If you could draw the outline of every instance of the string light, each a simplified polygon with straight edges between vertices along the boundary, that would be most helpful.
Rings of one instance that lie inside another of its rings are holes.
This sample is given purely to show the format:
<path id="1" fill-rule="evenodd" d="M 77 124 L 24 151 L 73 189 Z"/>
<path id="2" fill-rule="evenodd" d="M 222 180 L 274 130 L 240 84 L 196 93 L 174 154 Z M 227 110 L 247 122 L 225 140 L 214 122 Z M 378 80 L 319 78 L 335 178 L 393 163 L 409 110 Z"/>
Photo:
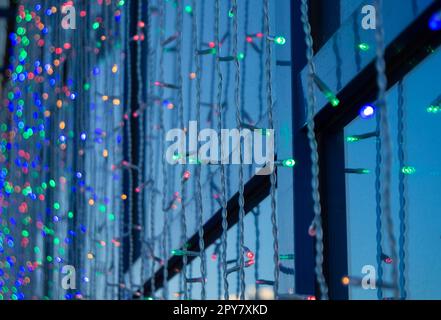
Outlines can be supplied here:
<path id="1" fill-rule="evenodd" d="M 241 265 L 238 265 L 228 269 L 226 273 L 228 275 L 232 273 L 238 272 L 244 269 L 245 268 L 251 267 L 255 262 L 254 260 L 249 260 L 244 262 L 244 266 L 242 269 Z"/>
<path id="2" fill-rule="evenodd" d="M 340 103 L 339 99 L 337 97 L 321 79 L 315 74 L 313 76 L 314 81 L 321 92 L 325 95 L 326 99 L 330 102 L 333 107 L 337 107 Z"/>
<path id="3" fill-rule="evenodd" d="M 345 173 L 350 174 L 359 174 L 363 175 L 368 174 L 371 172 L 369 169 L 360 168 L 354 169 L 350 168 L 346 168 L 345 171 Z"/>
<path id="4" fill-rule="evenodd" d="M 391 257 L 383 253 L 381 255 L 381 260 L 382 260 L 387 264 L 392 264 L 393 260 Z"/>
<path id="5" fill-rule="evenodd" d="M 282 260 L 293 260 L 294 258 L 294 254 L 283 254 L 279 256 L 279 259 Z"/>
<path id="6" fill-rule="evenodd" d="M 190 251 L 178 249 L 174 249 L 176 250 L 172 250 L 171 254 L 175 256 L 198 256 L 201 254 L 198 252 Z"/>
<path id="7" fill-rule="evenodd" d="M 275 43 L 279 45 L 283 45 L 286 44 L 286 40 L 285 37 L 281 36 L 267 36 L 267 38 L 269 41 L 273 41 Z"/>
<path id="8" fill-rule="evenodd" d="M 406 175 L 412 175 L 416 173 L 416 168 L 411 166 L 404 166 L 403 168 L 402 166 L 401 172 Z"/>
<path id="9" fill-rule="evenodd" d="M 376 132 L 371 132 L 364 134 L 349 136 L 346 139 L 346 141 L 350 143 L 357 142 L 368 139 L 374 137 L 378 137 L 378 132 L 374 131 Z"/>
<path id="10" fill-rule="evenodd" d="M 357 45 L 359 46 L 358 47 L 360 51 L 366 52 L 370 50 L 370 45 L 367 43 L 361 43 Z"/>
<path id="11" fill-rule="evenodd" d="M 437 11 L 439 12 L 434 13 L 431 17 L 429 21 L 429 26 L 432 31 L 437 31 L 441 30 L 441 11 Z"/>
<path id="12" fill-rule="evenodd" d="M 362 119 L 369 119 L 374 117 L 376 112 L 376 107 L 372 104 L 369 104 L 365 105 L 360 109 L 359 114 Z"/>
<path id="13" fill-rule="evenodd" d="M 292 168 L 296 165 L 296 161 L 295 160 L 290 158 L 291 159 L 288 159 L 276 161 L 273 163 L 277 166 L 282 166 L 286 168 Z"/>

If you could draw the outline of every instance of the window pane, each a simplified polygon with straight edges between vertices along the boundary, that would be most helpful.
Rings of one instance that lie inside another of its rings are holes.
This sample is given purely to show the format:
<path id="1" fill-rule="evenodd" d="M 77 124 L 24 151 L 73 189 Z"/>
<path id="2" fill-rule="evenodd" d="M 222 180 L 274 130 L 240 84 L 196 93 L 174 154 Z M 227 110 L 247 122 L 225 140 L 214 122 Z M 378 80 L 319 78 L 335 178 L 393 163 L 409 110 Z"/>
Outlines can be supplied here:
<path id="1" fill-rule="evenodd" d="M 441 299 L 439 270 L 441 270 L 440 246 L 441 236 L 441 216 L 437 210 L 441 205 L 441 198 L 438 193 L 441 188 L 440 170 L 441 142 L 441 118 L 439 80 L 439 74 L 435 72 L 441 63 L 441 51 L 438 50 L 418 66 L 408 75 L 403 80 L 402 98 L 404 102 L 403 135 L 404 162 L 400 165 L 399 156 L 398 131 L 400 91 L 397 84 L 388 92 L 387 105 L 393 146 L 392 209 L 394 231 L 398 250 L 400 226 L 399 212 L 400 208 L 399 179 L 401 171 L 404 181 L 405 217 L 404 221 L 405 233 L 404 257 L 407 297 L 411 299 Z M 349 276 L 363 277 L 362 266 L 371 265 L 377 268 L 376 257 L 377 248 L 376 233 L 375 171 L 376 161 L 376 135 L 369 138 L 357 140 L 357 135 L 376 132 L 376 119 L 366 119 L 359 117 L 345 129 L 346 143 L 346 169 L 365 169 L 369 171 L 346 174 L 348 238 Z M 365 290 L 359 287 L 350 286 L 350 297 L 356 299 L 376 299 L 376 290 Z M 384 282 L 390 283 L 391 264 L 383 262 Z M 383 254 L 390 254 L 386 233 L 383 231 Z M 384 297 L 391 297 L 393 292 L 384 289 Z"/>
<path id="2" fill-rule="evenodd" d="M 274 280 L 273 271 L 273 249 L 272 226 L 269 222 L 271 213 L 270 198 L 266 198 L 256 209 L 245 216 L 244 223 L 244 244 L 254 255 L 254 261 L 256 262 L 245 270 L 246 295 L 246 299 L 271 299 L 273 296 L 272 286 L 262 285 L 258 287 L 259 296 L 256 296 L 256 279 L 270 280 Z M 219 238 L 217 242 L 206 249 L 207 257 L 207 281 L 206 285 L 207 299 L 218 299 L 220 293 L 220 298 L 223 299 L 223 282 L 222 271 L 219 267 L 219 259 L 222 259 L 221 243 Z M 237 265 L 238 257 L 238 226 L 237 224 L 228 231 L 227 242 L 227 261 L 231 260 L 227 268 L 231 268 Z M 240 288 L 240 283 L 238 277 L 239 273 L 235 272 L 228 275 L 230 299 L 236 299 Z M 187 272 L 188 278 L 195 278 L 200 277 L 200 259 L 196 258 L 187 268 Z M 179 293 L 182 288 L 179 284 L 180 276 L 176 275 L 170 283 L 170 298 L 175 299 L 180 297 Z M 200 299 L 201 284 L 197 283 L 188 285 L 189 293 L 192 299 Z M 288 261 L 282 261 L 285 268 L 280 269 L 287 273 L 292 273 L 292 269 Z M 245 261 L 249 260 L 246 255 L 244 257 Z"/>

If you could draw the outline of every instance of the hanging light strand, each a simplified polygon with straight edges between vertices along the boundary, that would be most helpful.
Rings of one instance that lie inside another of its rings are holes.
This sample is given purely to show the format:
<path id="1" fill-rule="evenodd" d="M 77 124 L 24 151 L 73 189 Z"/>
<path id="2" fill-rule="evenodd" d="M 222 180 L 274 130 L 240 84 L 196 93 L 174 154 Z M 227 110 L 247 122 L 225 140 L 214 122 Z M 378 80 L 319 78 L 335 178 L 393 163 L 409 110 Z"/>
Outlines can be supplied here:
<path id="1" fill-rule="evenodd" d="M 399 231 L 399 274 L 400 298 L 404 301 L 407 297 L 405 271 L 406 273 L 406 266 L 405 261 L 406 257 L 405 253 L 406 239 L 406 205 L 407 201 L 406 196 L 406 176 L 402 169 L 405 165 L 405 120 L 404 85 L 402 79 L 398 84 L 398 148 L 399 170 L 399 204 L 400 202 L 399 215 L 400 224 Z"/>
<path id="2" fill-rule="evenodd" d="M 128 255 L 129 257 L 129 284 L 131 289 L 133 286 L 133 274 L 132 270 L 131 265 L 133 261 L 133 204 L 132 202 L 133 174 L 132 170 L 129 170 L 128 175 L 129 175 L 128 180 L 128 199 L 130 199 L 128 205 L 128 225 L 129 223 L 128 231 L 129 243 L 128 241 L 129 251 Z M 131 44 L 130 37 L 127 37 L 127 47 L 126 51 L 127 63 L 127 70 L 129 70 L 127 73 L 128 88 L 127 99 L 127 107 L 130 111 L 131 106 L 132 94 L 132 76 L 131 78 L 132 59 Z M 127 121 L 127 127 L 128 162 L 131 163 L 133 162 L 132 157 L 132 148 L 131 125 L 131 121 Z M 128 14 L 127 17 L 127 31 L 129 35 L 131 31 L 131 20 Z M 130 11 L 130 4 L 129 2 L 127 10 Z M 120 272 L 124 272 L 123 268 Z M 123 255 L 122 251 L 119 253 Z"/>
<path id="3" fill-rule="evenodd" d="M 168 246 L 169 222 L 167 206 L 168 198 L 167 199 L 168 189 L 168 175 L 165 154 L 161 155 L 162 183 L 162 190 L 161 194 L 162 202 L 163 227 L 162 234 L 162 255 L 165 262 L 163 269 L 163 298 L 167 300 L 169 296 L 168 287 Z M 159 1 L 159 33 L 160 43 L 164 42 L 166 7 L 164 1 Z M 161 137 L 162 150 L 165 150 L 165 129 L 164 108 L 160 106 L 159 113 L 159 117 Z M 160 50 L 159 55 L 159 77 L 160 81 L 164 81 L 164 50 Z M 159 97 L 163 100 L 164 93 L 164 89 L 159 86 Z"/>
<path id="4" fill-rule="evenodd" d="M 278 231 L 277 219 L 276 204 L 276 171 L 275 167 L 270 176 L 271 188 L 270 192 L 271 200 L 271 219 L 272 225 L 273 245 L 274 253 L 273 251 L 274 273 L 274 296 L 276 300 L 277 298 L 279 282 L 279 254 Z M 266 81 L 267 109 L 269 125 L 269 129 L 274 129 L 273 110 L 272 75 L 272 45 L 267 41 L 265 45 L 266 53 L 265 51 L 266 57 L 265 65 Z M 264 0 L 264 29 L 266 34 L 270 34 L 269 2 L 269 0 Z M 275 145 L 273 150 L 277 150 Z M 275 138 L 273 143 L 275 144 Z"/>
<path id="5" fill-rule="evenodd" d="M 239 220 L 238 224 L 239 232 L 239 247 L 243 249 L 244 243 L 244 201 L 245 203 L 244 194 L 244 176 L 243 156 L 241 151 L 240 153 L 239 178 Z M 236 123 L 238 128 L 242 122 L 241 120 L 240 87 L 240 63 L 239 59 L 235 59 L 235 82 L 234 103 L 236 107 Z M 232 0 L 232 6 L 234 10 L 233 25 L 233 55 L 236 57 L 238 53 L 238 9 L 237 0 Z M 245 300 L 245 277 L 244 258 L 242 254 L 239 255 L 240 291 L 240 299 Z M 238 148 L 242 149 L 240 144 Z"/>
<path id="6" fill-rule="evenodd" d="M 229 300 L 229 284 L 227 276 L 227 265 L 226 261 L 227 257 L 227 233 L 228 227 L 227 222 L 227 218 L 226 187 L 225 165 L 221 162 L 220 169 L 221 195 L 222 217 L 222 225 L 223 229 L 222 236 L 222 257 L 221 261 L 224 286 L 224 300 Z M 217 91 L 216 102 L 219 108 L 218 117 L 218 131 L 219 143 L 220 141 L 221 129 L 223 117 L 222 102 L 221 104 L 222 94 L 223 78 L 220 66 L 219 55 L 217 55 L 215 59 L 215 66 L 217 77 Z M 215 39 L 216 43 L 220 43 L 220 33 L 219 29 L 220 15 L 220 0 L 215 0 Z M 222 148 L 220 146 L 222 160 L 224 156 Z"/>
<path id="7" fill-rule="evenodd" d="M 206 258 L 204 236 L 204 231 L 203 227 L 204 223 L 202 194 L 201 175 L 201 166 L 196 166 L 195 179 L 196 177 L 196 202 L 199 219 L 199 231 L 198 229 L 200 253 L 201 260 L 200 267 L 201 277 L 205 280 L 207 276 L 206 265 Z M 201 124 L 201 65 L 200 56 L 194 53 L 194 59 L 196 74 L 196 119 L 197 123 Z M 198 35 L 199 36 L 197 9 L 197 4 L 196 0 L 192 0 L 192 7 L 193 11 L 192 20 L 192 41 L 195 48 L 199 47 Z M 206 284 L 204 280 L 201 284 L 201 299 L 206 300 Z M 199 150 L 199 144 L 198 146 L 198 152 Z"/>
<path id="8" fill-rule="evenodd" d="M 390 247 L 390 251 L 392 260 L 392 283 L 395 289 L 393 290 L 395 298 L 399 297 L 398 286 L 397 255 L 396 244 L 393 227 L 393 222 L 391 210 L 391 190 L 392 168 L 392 146 L 389 121 L 387 113 L 386 92 L 387 88 L 386 65 L 384 56 L 385 52 L 384 26 L 383 23 L 383 0 L 375 0 L 377 16 L 377 25 L 375 33 L 377 48 L 376 52 L 377 56 L 376 62 L 378 94 L 378 100 L 380 128 L 381 150 L 383 161 L 384 162 L 382 180 L 383 184 L 381 189 L 383 195 L 381 204 L 382 210 L 385 220 L 387 236 Z"/>
<path id="9" fill-rule="evenodd" d="M 179 35 L 176 40 L 176 72 L 178 84 L 177 100 L 179 113 L 179 126 L 184 129 L 184 112 L 182 88 L 182 37 L 183 23 L 182 10 L 183 10 L 181 1 L 176 1 L 176 15 L 175 28 Z M 186 184 L 184 179 L 181 179 L 180 186 L 181 198 L 182 196 L 181 205 L 181 243 L 183 248 L 185 248 L 187 239 L 186 205 L 185 201 L 186 191 Z M 183 268 L 182 266 L 184 292 L 183 299 L 188 300 L 187 269 L 187 257 L 185 254 L 183 257 Z M 184 176 L 187 169 L 184 163 L 181 170 L 181 177 Z M 185 149 L 182 144 L 182 149 Z"/>
<path id="10" fill-rule="evenodd" d="M 141 284 L 144 283 L 145 263 L 146 249 L 144 240 L 145 232 L 144 216 L 143 203 L 143 198 L 144 192 L 141 191 L 136 194 L 137 200 L 137 220 L 139 227 L 140 225 L 139 232 L 140 258 L 141 263 L 140 276 Z M 137 103 L 139 107 L 143 104 L 143 76 L 141 68 L 142 64 L 141 60 L 143 41 L 136 41 L 136 71 L 138 87 L 137 94 Z M 138 148 L 138 159 L 139 163 L 137 167 L 141 168 L 137 174 L 137 185 L 142 185 L 144 178 L 143 162 L 144 156 L 144 145 L 142 142 Z M 140 112 L 138 123 L 138 130 L 140 138 L 140 141 L 144 141 L 144 112 Z M 137 34 L 143 32 L 139 26 L 139 21 L 142 21 L 143 16 L 142 11 L 142 2 L 139 0 L 137 10 Z M 147 38 L 147 43 L 149 44 L 151 38 Z"/>
<path id="11" fill-rule="evenodd" d="M 302 20 L 307 48 L 306 54 L 308 63 L 307 110 L 307 125 L 309 146 L 311 150 L 312 195 L 314 212 L 313 227 L 315 230 L 315 247 L 316 251 L 315 270 L 317 280 L 319 287 L 322 300 L 328 300 L 328 289 L 323 272 L 323 235 L 319 186 L 319 172 L 317 142 L 315 134 L 315 128 L 314 117 L 316 106 L 316 98 L 314 94 L 314 83 L 315 67 L 313 59 L 313 41 L 311 33 L 311 26 L 309 20 L 309 15 L 308 0 L 302 0 L 301 5 Z"/>

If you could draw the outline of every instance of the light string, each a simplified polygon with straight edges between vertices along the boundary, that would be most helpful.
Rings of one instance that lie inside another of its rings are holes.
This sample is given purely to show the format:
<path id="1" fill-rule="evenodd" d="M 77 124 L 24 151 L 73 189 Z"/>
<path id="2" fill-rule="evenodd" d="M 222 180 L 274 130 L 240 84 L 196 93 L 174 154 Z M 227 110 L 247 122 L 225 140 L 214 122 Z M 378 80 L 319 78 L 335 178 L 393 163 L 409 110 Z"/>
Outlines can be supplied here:
<path id="1" fill-rule="evenodd" d="M 176 1 L 176 14 L 175 29 L 179 34 L 176 40 L 176 69 L 178 88 L 177 99 L 179 114 L 179 124 L 180 128 L 184 128 L 184 111 L 182 89 L 182 33 L 183 27 L 182 6 L 181 1 Z M 182 200 L 181 201 L 181 239 L 182 247 L 186 248 L 187 234 L 186 209 L 185 199 L 186 195 L 186 187 L 185 180 L 181 178 L 180 187 Z M 183 289 L 184 293 L 183 297 L 184 301 L 188 299 L 187 276 L 187 256 L 183 255 L 183 266 L 182 270 L 183 278 Z M 184 164 L 181 169 L 181 177 L 183 177 L 188 167 Z M 181 147 L 184 149 L 182 144 Z"/>
<path id="2" fill-rule="evenodd" d="M 241 86 L 240 90 L 241 94 L 245 97 L 246 96 L 246 92 L 247 70 L 247 64 L 245 60 L 241 69 Z M 245 0 L 244 16 L 243 31 L 244 35 L 248 35 L 249 23 L 249 0 Z M 239 257 L 242 253 L 242 249 L 239 245 L 240 241 L 240 228 L 237 228 L 237 237 L 236 256 Z M 240 272 L 239 274 L 238 272 L 236 280 L 237 282 L 236 288 L 237 292 L 237 296 L 239 296 L 239 291 L 241 284 Z M 247 115 L 245 108 L 245 99 L 241 99 L 240 104 L 241 102 L 241 115 Z M 248 46 L 245 44 L 243 54 L 246 58 L 248 54 Z M 251 177 L 253 168 L 250 165 L 248 168 L 248 178 Z M 242 122 L 241 124 L 241 128 L 245 128 Z M 255 130 L 253 128 L 249 130 Z M 238 56 L 235 57 L 238 59 Z"/>
<path id="3" fill-rule="evenodd" d="M 168 200 L 166 196 L 168 193 L 168 174 L 165 156 L 165 152 L 162 152 L 161 160 L 162 178 L 162 195 L 161 193 L 162 201 L 163 226 L 162 235 L 162 255 L 165 262 L 163 270 L 163 298 L 167 300 L 169 296 L 168 287 L 168 253 L 169 255 L 168 244 L 169 226 L 168 211 L 166 208 Z M 166 7 L 164 1 L 159 1 L 159 40 L 161 44 L 164 40 Z M 165 130 L 164 107 L 160 105 L 159 114 L 160 128 L 162 148 L 160 150 L 165 151 Z M 161 47 L 159 55 L 159 77 L 160 81 L 164 81 L 164 51 Z M 164 89 L 159 86 L 159 96 L 162 101 L 164 94 Z M 151 280 L 154 279 L 152 274 Z"/>
<path id="4" fill-rule="evenodd" d="M 400 297 L 403 301 L 407 298 L 406 281 L 405 273 L 406 271 L 406 263 L 405 265 L 406 254 L 405 250 L 406 246 L 406 207 L 407 203 L 406 194 L 406 176 L 403 170 L 405 163 L 405 113 L 404 90 L 404 85 L 402 79 L 398 84 L 398 135 L 397 139 L 398 145 L 399 173 L 399 201 L 400 205 L 399 212 L 400 227 L 399 238 L 399 275 Z"/>
<path id="5" fill-rule="evenodd" d="M 221 299 L 222 295 L 221 278 L 222 276 L 224 283 L 224 289 L 226 293 L 226 296 L 230 296 L 228 291 L 229 285 L 227 275 L 227 268 L 226 264 L 227 256 L 227 232 L 228 226 L 227 219 L 228 213 L 226 209 L 227 207 L 227 200 L 230 196 L 231 184 L 231 170 L 225 167 L 221 169 L 221 186 L 220 197 L 222 212 L 222 236 L 225 236 L 225 243 L 221 240 L 221 250 L 225 253 L 218 262 L 219 283 L 218 290 L 218 298 Z M 222 81 L 224 91 L 224 103 L 220 106 L 221 118 L 223 128 L 227 127 L 228 101 L 230 89 L 231 68 L 231 64 L 227 63 L 226 66 L 226 74 L 225 81 Z M 226 33 L 228 36 L 223 47 L 226 51 L 230 52 L 232 39 L 231 34 L 231 19 L 228 19 Z M 228 8 L 231 8 L 231 0 L 228 0 Z M 221 158 L 225 157 L 222 150 L 221 148 Z M 225 248 L 222 248 L 223 244 L 225 244 Z"/>
<path id="6" fill-rule="evenodd" d="M 139 227 L 140 262 L 141 267 L 140 270 L 140 283 L 141 291 L 143 290 L 144 270 L 144 258 L 146 250 L 144 238 L 146 234 L 145 226 L 144 222 L 143 199 L 144 192 L 142 191 L 136 193 L 137 203 L 137 223 Z M 140 169 L 137 175 L 137 184 L 138 186 L 142 184 L 144 179 L 144 169 L 142 163 L 144 163 L 144 139 L 145 141 L 144 126 L 145 112 L 140 112 L 138 120 L 138 126 L 137 130 L 139 133 L 139 139 L 141 142 L 138 147 L 138 166 Z M 141 106 L 144 102 L 143 91 L 143 76 L 141 67 L 142 63 L 141 58 L 143 49 L 142 47 L 144 42 L 138 41 L 136 43 L 136 64 L 137 86 L 137 107 Z M 142 34 L 142 29 L 141 24 L 144 24 L 143 19 L 142 1 L 137 1 L 136 31 L 137 35 Z M 147 33 L 147 43 L 149 43 L 150 37 Z M 131 290 L 134 290 L 132 284 L 131 285 Z M 148 117 L 149 122 L 150 117 Z"/>
<path id="7" fill-rule="evenodd" d="M 129 170 L 128 175 L 128 185 L 129 183 L 128 196 L 129 201 L 128 208 L 128 235 L 129 239 L 128 243 L 129 251 L 128 255 L 129 259 L 129 283 L 131 289 L 133 285 L 133 275 L 131 265 L 133 261 L 133 215 L 132 217 L 133 209 L 132 199 L 133 179 L 133 175 L 132 170 Z M 130 36 L 127 39 L 127 73 L 128 90 L 127 97 L 127 109 L 131 112 L 132 98 L 132 77 L 131 73 L 132 65 L 131 61 L 132 57 Z M 127 136 L 128 162 L 132 164 L 132 148 L 131 125 L 131 120 L 129 119 L 126 126 L 127 130 Z M 131 34 L 131 22 L 129 14 L 127 16 L 127 31 L 129 35 Z M 127 10 L 129 12 L 131 11 L 130 4 L 129 2 Z M 123 268 L 120 272 L 124 273 Z"/>
<path id="8" fill-rule="evenodd" d="M 220 166 L 221 194 L 222 218 L 222 257 L 221 262 L 224 286 L 224 299 L 229 300 L 229 287 L 227 269 L 227 230 L 228 232 L 227 215 L 226 186 L 225 165 L 221 162 Z M 219 109 L 218 116 L 218 139 L 220 143 L 222 120 L 223 120 L 222 99 L 222 92 L 223 78 L 220 66 L 219 53 L 215 58 L 215 65 L 217 77 L 217 91 L 216 102 Z M 220 0 L 215 0 L 215 42 L 220 52 L 220 33 L 219 29 L 220 15 Z M 220 147 L 221 159 L 225 158 L 224 157 L 223 149 Z"/>
<path id="9" fill-rule="evenodd" d="M 156 197 L 157 193 L 155 192 L 156 186 L 156 172 L 155 167 L 154 149 L 152 141 L 153 137 L 153 123 L 155 115 L 154 102 L 154 87 L 152 86 L 155 76 L 155 60 L 155 48 L 157 44 L 152 41 L 154 25 L 152 10 L 153 3 L 147 3 L 147 37 L 148 41 L 147 50 L 147 70 L 149 87 L 148 92 L 148 102 L 147 144 L 148 152 L 147 163 L 150 164 L 148 172 L 148 180 L 153 182 L 148 191 L 149 196 L 147 220 L 150 218 L 150 233 L 148 241 L 151 252 L 149 253 L 149 257 L 151 260 L 151 264 L 149 269 L 150 273 L 150 279 L 155 279 L 155 268 L 156 260 L 154 259 L 156 246 L 154 238 L 156 231 L 156 213 Z M 151 286 L 150 289 L 152 299 L 155 298 L 155 294 L 156 288 L 155 281 L 150 281 Z"/>
<path id="10" fill-rule="evenodd" d="M 238 223 L 239 233 L 239 246 L 242 250 L 244 246 L 244 217 L 245 213 L 244 206 L 245 199 L 244 198 L 244 177 L 243 156 L 241 143 L 239 147 L 240 153 L 239 176 L 239 219 Z M 240 101 L 240 64 L 239 59 L 235 58 L 235 82 L 234 103 L 236 107 L 236 123 L 239 129 L 242 122 L 241 118 Z M 237 58 L 238 52 L 238 7 L 237 0 L 232 0 L 232 9 L 234 13 L 233 22 L 233 56 Z M 243 254 L 239 254 L 240 278 L 240 299 L 245 300 L 245 267 Z"/>
<path id="11" fill-rule="evenodd" d="M 316 108 L 316 98 L 314 92 L 314 85 L 315 65 L 313 59 L 313 40 L 311 34 L 311 26 L 309 22 L 309 13 L 308 0 L 301 0 L 301 18 L 303 25 L 303 29 L 305 33 L 305 39 L 307 47 L 306 55 L 308 63 L 308 77 L 307 102 L 307 122 L 308 138 L 311 155 L 312 192 L 314 215 L 313 222 L 311 228 L 314 229 L 315 237 L 315 248 L 316 252 L 315 267 L 316 278 L 319 285 L 321 300 L 328 300 L 328 289 L 323 272 L 323 234 L 321 214 L 321 208 L 319 186 L 319 172 L 317 142 L 315 132 L 315 127 L 314 116 Z"/>
<path id="12" fill-rule="evenodd" d="M 254 217 L 255 235 L 255 254 L 257 258 L 255 261 L 254 270 L 254 277 L 255 283 L 259 278 L 259 272 L 260 242 L 260 226 L 259 219 L 261 212 L 260 204 L 253 212 Z M 259 103 L 258 108 L 258 120 L 262 119 L 263 115 L 264 100 L 263 96 L 264 76 L 264 71 L 262 66 L 264 65 L 264 58 L 263 49 L 258 50 L 259 64 L 260 68 L 259 69 L 258 99 Z M 264 24 L 265 14 L 263 9 L 262 11 L 262 15 L 260 19 L 261 30 L 264 30 Z M 256 285 L 256 290 L 255 299 L 259 299 L 258 287 Z"/>
<path id="13" fill-rule="evenodd" d="M 381 184 L 381 180 L 382 156 L 381 152 L 382 146 L 382 142 L 379 135 L 376 140 L 376 156 L 375 179 L 375 194 L 376 216 L 376 250 L 377 272 L 378 277 L 377 282 L 378 283 L 377 290 L 377 297 L 379 300 L 383 299 L 383 290 L 382 286 L 383 280 L 383 261 L 382 257 L 383 253 L 382 240 L 382 209 L 381 205 L 382 201 Z M 379 113 L 377 113 L 376 122 L 376 130 L 379 134 L 380 126 L 380 120 Z"/>
<path id="14" fill-rule="evenodd" d="M 278 231 L 276 205 L 276 172 L 274 168 L 270 176 L 271 188 L 270 192 L 271 200 L 271 216 L 274 254 L 273 258 L 274 266 L 274 296 L 277 300 L 279 283 L 279 252 Z M 274 129 L 273 111 L 272 74 L 272 69 L 271 65 L 272 61 L 272 47 L 267 40 L 265 47 L 266 49 L 266 60 L 265 64 L 266 74 L 266 87 L 267 103 L 269 127 L 270 129 Z M 264 0 L 264 29 L 266 34 L 270 35 L 269 5 L 269 0 Z M 276 141 L 274 138 L 274 150 L 276 150 Z"/>
<path id="15" fill-rule="evenodd" d="M 199 237 L 200 259 L 201 257 L 200 267 L 201 277 L 205 280 L 207 276 L 206 261 L 204 234 L 204 226 L 203 203 L 202 196 L 201 173 L 201 166 L 196 166 L 195 172 L 196 184 L 196 211 L 199 216 Z M 196 50 L 190 54 L 194 56 L 194 63 L 196 70 L 196 97 L 195 101 L 196 107 L 196 120 L 199 125 L 201 122 L 201 66 L 200 56 L 196 54 Z M 200 44 L 198 41 L 199 32 L 197 20 L 197 11 L 198 9 L 196 0 L 192 0 L 193 15 L 192 16 L 192 41 L 194 48 L 198 48 Z M 206 300 L 206 285 L 204 280 L 201 284 L 201 300 Z M 199 158 L 199 150 L 200 146 L 198 142 L 197 150 L 197 154 Z M 204 15 L 202 11 L 200 15 Z"/>
<path id="16" fill-rule="evenodd" d="M 375 0 L 377 16 L 377 24 L 375 33 L 376 45 L 377 43 L 376 55 L 377 85 L 379 90 L 378 94 L 379 120 L 379 128 L 381 143 L 381 150 L 383 162 L 382 189 L 382 195 L 381 210 L 385 219 L 386 231 L 390 247 L 390 255 L 392 259 L 392 283 L 394 287 L 394 295 L 397 299 L 399 294 L 398 289 L 397 257 L 396 242 L 393 229 L 393 223 L 391 211 L 391 200 L 392 156 L 392 146 L 389 123 L 387 112 L 386 93 L 387 88 L 386 65 L 384 56 L 385 52 L 384 31 L 382 11 L 383 11 L 383 0 Z"/>

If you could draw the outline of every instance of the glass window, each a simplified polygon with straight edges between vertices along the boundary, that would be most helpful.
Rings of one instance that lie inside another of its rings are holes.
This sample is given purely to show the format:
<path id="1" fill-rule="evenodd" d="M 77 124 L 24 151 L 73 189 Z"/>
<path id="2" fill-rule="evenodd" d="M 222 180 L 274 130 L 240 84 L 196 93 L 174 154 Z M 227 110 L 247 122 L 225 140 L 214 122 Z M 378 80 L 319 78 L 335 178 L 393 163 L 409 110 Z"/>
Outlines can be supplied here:
<path id="1" fill-rule="evenodd" d="M 256 280 L 273 280 L 273 247 L 272 226 L 269 222 L 271 213 L 270 198 L 266 198 L 262 203 L 251 212 L 245 216 L 244 223 L 245 246 L 250 250 L 254 263 L 245 269 L 246 299 L 273 299 L 273 290 L 271 285 L 266 284 L 256 285 Z M 207 257 L 207 281 L 206 285 L 207 295 L 207 299 L 223 299 L 223 281 L 222 273 L 219 262 L 221 258 L 221 242 L 219 238 L 217 242 L 206 249 Z M 238 226 L 237 224 L 228 231 L 227 242 L 227 255 L 228 269 L 236 266 L 238 262 Z M 240 287 L 239 272 L 233 272 L 228 275 L 230 299 L 237 299 Z M 169 290 L 171 299 L 180 299 L 182 294 L 180 283 L 180 274 L 171 279 Z M 187 267 L 187 272 L 188 278 L 196 278 L 200 277 L 200 259 L 198 258 L 191 262 Z M 189 284 L 188 283 L 189 295 L 192 299 L 200 299 L 201 284 L 197 283 Z M 292 274 L 293 271 L 288 261 L 281 261 L 285 268 L 281 268 L 281 272 Z M 250 260 L 249 256 L 244 256 L 245 261 Z"/>
<path id="2" fill-rule="evenodd" d="M 395 238 L 397 242 L 397 253 L 400 246 L 400 226 L 404 233 L 403 260 L 407 294 L 407 299 L 441 299 L 439 270 L 441 270 L 440 246 L 441 236 L 441 216 L 438 209 L 441 205 L 441 198 L 438 193 L 441 188 L 440 170 L 441 142 L 441 102 L 438 75 L 435 71 L 441 62 L 441 52 L 439 49 L 419 65 L 403 79 L 401 89 L 399 84 L 388 90 L 387 105 L 393 149 L 392 213 Z M 377 247 L 376 232 L 375 170 L 376 162 L 376 118 L 364 119 L 359 117 L 345 128 L 346 144 L 346 163 L 347 173 L 346 177 L 349 275 L 354 277 L 363 278 L 362 269 L 366 264 L 377 267 L 376 258 Z M 350 299 L 377 299 L 376 290 L 365 290 L 358 286 L 350 286 Z M 391 283 L 391 265 L 386 257 L 383 258 L 384 282 Z M 383 231 L 383 253 L 388 256 L 390 245 L 385 241 L 387 234 Z M 400 222 L 400 203 L 404 205 L 405 218 Z M 392 291 L 384 289 L 384 298 L 392 297 Z M 400 161 L 399 146 L 404 150 L 404 160 Z M 400 202 L 400 175 L 404 189 Z M 400 131 L 405 143 L 398 143 Z M 402 130 L 399 130 L 399 119 L 402 119 Z"/>
<path id="3" fill-rule="evenodd" d="M 341 0 L 340 3 L 340 19 L 342 23 L 351 16 L 354 11 L 360 6 L 362 2 L 365 2 L 362 0 Z"/>

